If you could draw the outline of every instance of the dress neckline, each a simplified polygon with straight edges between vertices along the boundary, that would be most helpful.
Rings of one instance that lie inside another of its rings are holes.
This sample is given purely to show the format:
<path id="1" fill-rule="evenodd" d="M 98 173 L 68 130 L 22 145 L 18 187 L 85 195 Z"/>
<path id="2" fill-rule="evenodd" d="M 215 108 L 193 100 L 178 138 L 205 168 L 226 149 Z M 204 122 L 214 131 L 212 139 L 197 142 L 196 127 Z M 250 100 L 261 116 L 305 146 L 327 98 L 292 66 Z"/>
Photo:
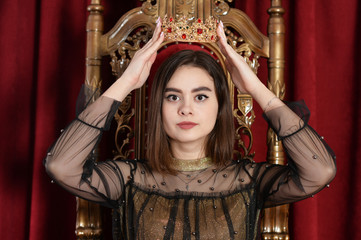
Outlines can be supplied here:
<path id="1" fill-rule="evenodd" d="M 203 157 L 205 158 L 187 160 L 183 159 L 172 158 L 172 166 L 175 170 L 180 171 L 196 171 L 205 169 L 213 165 L 213 162 L 211 158 L 209 157 Z"/>

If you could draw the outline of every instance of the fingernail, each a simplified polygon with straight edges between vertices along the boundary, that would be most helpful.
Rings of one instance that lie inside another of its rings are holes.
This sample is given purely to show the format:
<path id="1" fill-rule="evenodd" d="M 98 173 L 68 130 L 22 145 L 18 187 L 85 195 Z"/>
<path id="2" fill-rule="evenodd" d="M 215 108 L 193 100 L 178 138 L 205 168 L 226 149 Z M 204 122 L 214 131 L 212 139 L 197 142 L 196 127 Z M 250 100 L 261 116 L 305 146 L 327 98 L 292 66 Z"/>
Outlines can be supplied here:
<path id="1" fill-rule="evenodd" d="M 223 22 L 221 20 L 220 23 L 222 27 L 223 29 L 224 27 Z"/>
<path id="2" fill-rule="evenodd" d="M 164 34 L 163 30 L 160 35 L 162 37 Z"/>
<path id="3" fill-rule="evenodd" d="M 160 16 L 159 16 L 156 21 L 157 25 L 158 24 L 160 20 Z"/>

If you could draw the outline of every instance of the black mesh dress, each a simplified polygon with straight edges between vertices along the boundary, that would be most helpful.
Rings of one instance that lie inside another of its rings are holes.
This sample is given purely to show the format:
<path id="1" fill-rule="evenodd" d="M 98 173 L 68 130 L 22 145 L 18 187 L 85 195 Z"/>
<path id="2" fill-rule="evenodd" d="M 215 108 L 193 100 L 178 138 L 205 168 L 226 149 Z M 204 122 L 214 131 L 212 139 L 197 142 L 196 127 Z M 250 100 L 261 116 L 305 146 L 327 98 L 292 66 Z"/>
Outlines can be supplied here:
<path id="1" fill-rule="evenodd" d="M 96 163 L 93 151 L 100 140 L 103 132 L 109 125 L 120 103 L 102 95 L 98 100 L 89 106 L 69 125 L 50 149 L 44 162 L 48 174 L 60 185 L 75 195 L 115 209 L 119 216 L 113 220 L 120 230 L 116 234 L 118 239 L 259 239 L 259 216 L 262 208 L 288 203 L 306 198 L 320 191 L 334 178 L 336 171 L 335 156 L 314 130 L 307 125 L 309 113 L 306 107 L 301 103 L 291 104 L 294 111 L 285 106 L 268 111 L 263 115 L 282 140 L 289 159 L 287 166 L 273 165 L 265 163 L 256 163 L 246 160 L 230 161 L 225 167 L 217 168 L 210 164 L 186 163 L 184 167 L 180 167 L 177 175 L 164 175 L 150 170 L 144 160 L 107 161 Z M 189 164 L 196 167 L 188 168 Z"/>

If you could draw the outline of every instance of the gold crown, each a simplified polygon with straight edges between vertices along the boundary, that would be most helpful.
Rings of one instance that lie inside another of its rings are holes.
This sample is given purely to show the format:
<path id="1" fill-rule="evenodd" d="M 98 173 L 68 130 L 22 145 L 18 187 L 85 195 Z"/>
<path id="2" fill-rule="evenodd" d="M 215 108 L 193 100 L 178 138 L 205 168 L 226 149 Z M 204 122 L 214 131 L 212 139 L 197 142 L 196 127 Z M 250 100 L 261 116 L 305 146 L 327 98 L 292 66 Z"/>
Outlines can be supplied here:
<path id="1" fill-rule="evenodd" d="M 190 42 L 217 42 L 217 35 L 216 31 L 217 27 L 217 20 L 211 16 L 207 19 L 203 21 L 199 18 L 191 23 L 187 21 L 185 16 L 175 19 L 172 17 L 168 18 L 169 17 L 165 16 L 162 22 L 162 30 L 164 34 L 165 40 L 177 41 Z"/>

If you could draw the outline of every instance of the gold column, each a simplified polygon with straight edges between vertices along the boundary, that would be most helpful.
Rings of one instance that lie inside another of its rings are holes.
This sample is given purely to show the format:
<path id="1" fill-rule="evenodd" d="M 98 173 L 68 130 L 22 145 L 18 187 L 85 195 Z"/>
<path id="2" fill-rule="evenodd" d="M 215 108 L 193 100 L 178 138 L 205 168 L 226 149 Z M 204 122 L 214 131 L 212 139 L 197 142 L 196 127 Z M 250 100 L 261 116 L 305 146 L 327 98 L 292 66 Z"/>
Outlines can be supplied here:
<path id="1" fill-rule="evenodd" d="M 92 0 L 88 8 L 89 14 L 86 28 L 87 34 L 86 59 L 86 73 L 85 84 L 89 89 L 94 89 L 100 88 L 101 84 L 100 71 L 101 63 L 100 42 L 100 38 L 103 32 L 103 15 L 102 17 L 103 7 L 99 0 Z M 101 239 L 102 233 L 101 209 L 99 205 L 87 201 L 79 198 L 77 198 L 77 208 L 76 231 L 75 231 L 77 239 Z M 86 100 L 95 101 L 97 96 L 89 93 Z"/>
<path id="2" fill-rule="evenodd" d="M 87 33 L 86 60 L 86 75 L 85 84 L 90 87 L 95 88 L 99 88 L 101 85 L 101 78 L 100 74 L 101 66 L 101 48 L 100 46 L 101 42 L 100 40 L 103 33 L 103 16 L 102 14 L 103 10 L 103 6 L 100 4 L 101 0 L 92 0 L 90 4 L 87 9 L 89 13 L 86 29 Z"/>
<path id="3" fill-rule="evenodd" d="M 269 71 L 268 88 L 275 93 L 275 95 L 283 100 L 285 93 L 284 70 L 285 64 L 284 50 L 285 28 L 283 16 L 285 11 L 282 7 L 282 0 L 271 0 L 271 6 L 268 10 L 269 15 L 270 15 L 268 27 L 268 34 L 270 42 L 270 56 L 268 61 Z M 264 217 L 261 225 L 262 229 L 262 239 L 266 240 L 282 240 L 289 239 L 288 222 L 289 205 L 283 205 L 272 208 L 268 208 L 264 210 Z M 285 163 L 285 155 L 283 149 L 282 142 L 278 141 L 277 137 L 273 131 L 269 128 L 267 138 L 268 151 L 267 154 L 267 161 L 270 163 L 284 165 Z"/>

